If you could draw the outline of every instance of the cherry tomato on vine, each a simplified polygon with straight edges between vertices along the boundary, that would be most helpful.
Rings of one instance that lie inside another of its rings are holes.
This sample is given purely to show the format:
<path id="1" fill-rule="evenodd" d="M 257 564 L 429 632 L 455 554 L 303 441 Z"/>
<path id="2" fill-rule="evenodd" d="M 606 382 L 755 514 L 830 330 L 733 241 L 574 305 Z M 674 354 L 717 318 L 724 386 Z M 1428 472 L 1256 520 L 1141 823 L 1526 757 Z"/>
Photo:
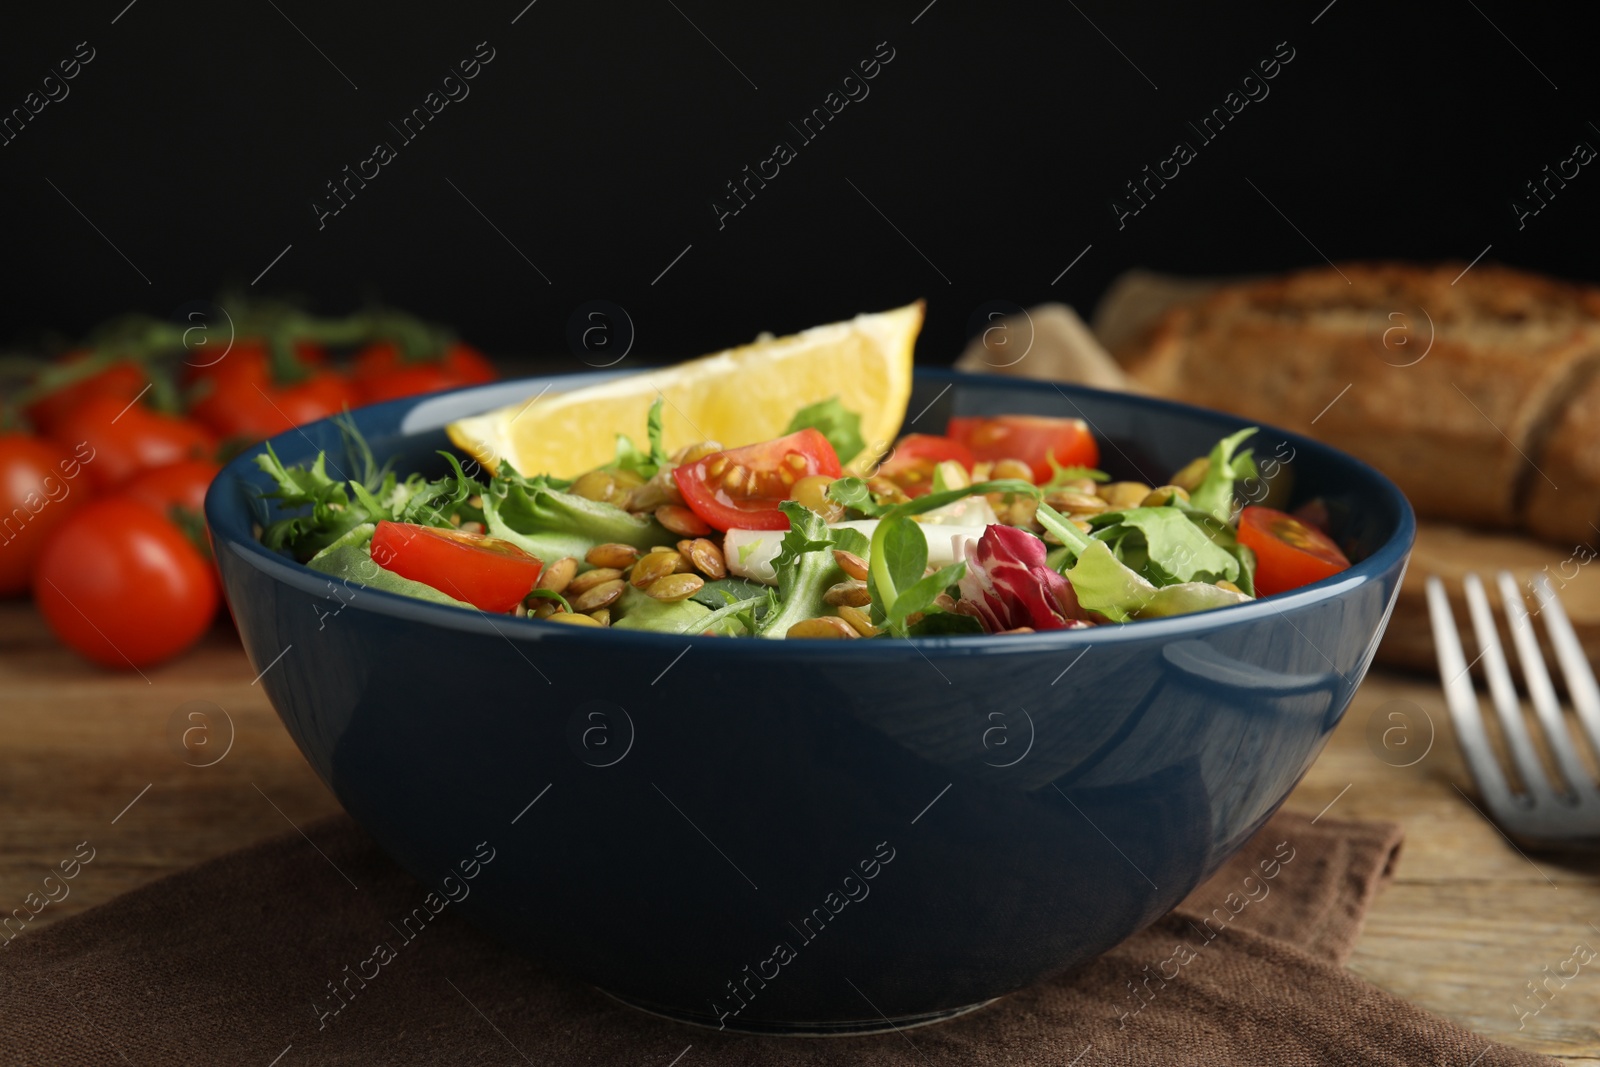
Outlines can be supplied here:
<path id="1" fill-rule="evenodd" d="M 218 605 L 218 591 L 211 567 L 178 528 L 149 506 L 132 499 L 117 497 L 89 502 L 60 526 L 38 559 L 33 580 L 34 599 L 47 624 L 62 641 L 88 659 L 111 668 L 140 668 L 168 659 L 192 645 L 207 629 Z"/>
<path id="2" fill-rule="evenodd" d="M 779 438 L 709 455 L 700 460 L 674 468 L 672 474 L 688 506 L 702 520 L 718 530 L 741 529 L 779 530 L 789 528 L 789 519 L 776 505 L 792 497 L 795 483 L 809 476 L 824 475 L 836 478 L 842 474 L 837 454 L 825 436 L 812 427 Z"/>
<path id="3" fill-rule="evenodd" d="M 211 482 L 221 470 L 221 465 L 208 459 L 187 459 L 142 471 L 122 487 L 121 494 L 143 502 L 166 515 L 175 507 L 197 515 L 203 512 L 204 497 Z"/>
<path id="4" fill-rule="evenodd" d="M 1294 516 L 1267 507 L 1247 506 L 1241 512 L 1238 529 L 1238 541 L 1256 553 L 1255 589 L 1259 595 L 1271 595 L 1287 591 L 1331 576 L 1348 568 L 1350 562 L 1331 538 Z"/>
<path id="5" fill-rule="evenodd" d="M 46 433 L 75 409 L 93 398 L 107 396 L 118 398 L 125 404 L 130 403 L 146 389 L 150 381 L 144 370 L 135 362 L 124 360 L 112 364 L 97 374 L 51 392 L 28 406 L 24 412 L 40 433 Z M 89 357 L 87 352 L 76 352 L 63 357 L 61 363 L 70 365 Z"/>
<path id="6" fill-rule="evenodd" d="M 65 448 L 78 450 L 84 471 L 99 492 L 118 487 L 143 470 L 191 458 L 210 457 L 216 445 L 207 429 L 188 420 L 159 413 L 138 403 L 127 405 L 116 396 L 95 397 L 64 417 L 51 432 L 52 439 Z"/>
<path id="7" fill-rule="evenodd" d="M 386 569 L 478 607 L 485 612 L 505 613 L 520 603 L 536 585 L 543 566 L 540 560 L 509 541 L 477 533 L 387 521 L 378 522 L 371 544 L 372 559 Z"/>
<path id="8" fill-rule="evenodd" d="M 211 345 L 191 351 L 183 365 L 182 382 L 186 386 L 218 376 L 227 377 L 234 374 L 258 375 L 270 365 L 271 359 L 267 342 L 259 338 L 244 337 L 216 347 Z M 301 365 L 312 368 L 322 368 L 328 365 L 328 354 L 319 344 L 306 340 L 293 342 L 294 357 Z"/>
<path id="9" fill-rule="evenodd" d="M 1052 475 L 1051 457 L 1059 466 L 1095 468 L 1100 460 L 1098 447 L 1086 423 L 1082 419 L 1024 415 L 1005 415 L 992 417 L 952 417 L 949 424 L 949 436 L 967 445 L 977 460 L 986 461 L 1014 458 L 1030 464 L 1036 484 L 1046 482 Z"/>
<path id="10" fill-rule="evenodd" d="M 492 365 L 482 353 L 461 342 L 450 343 L 438 359 L 409 361 L 405 359 L 399 346 L 390 340 L 371 344 L 356 356 L 351 372 L 367 404 L 445 389 L 496 381 L 497 375 Z"/>
<path id="11" fill-rule="evenodd" d="M 240 342 L 220 361 L 197 376 L 196 398 L 190 414 L 221 438 L 263 439 L 361 404 L 359 392 L 344 376 L 321 367 L 325 360 L 318 349 L 299 345 L 304 376 L 296 382 L 277 383 L 268 349 L 256 342 Z"/>
<path id="12" fill-rule="evenodd" d="M 0 433 L 0 598 L 27 591 L 35 563 L 55 529 L 88 500 L 92 485 L 81 476 L 81 462 L 54 442 L 23 433 Z"/>

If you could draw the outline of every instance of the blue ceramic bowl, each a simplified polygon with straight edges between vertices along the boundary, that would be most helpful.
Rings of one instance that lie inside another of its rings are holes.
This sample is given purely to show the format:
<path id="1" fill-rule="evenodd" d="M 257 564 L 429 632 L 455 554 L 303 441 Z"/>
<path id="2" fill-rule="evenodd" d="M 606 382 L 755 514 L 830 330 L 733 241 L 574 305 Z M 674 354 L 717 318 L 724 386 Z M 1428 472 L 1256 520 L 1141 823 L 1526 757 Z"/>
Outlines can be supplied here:
<path id="1" fill-rule="evenodd" d="M 458 910 L 503 941 L 641 1008 L 687 1021 L 766 1032 L 860 1032 L 953 1015 L 1095 957 L 1158 918 L 1200 883 L 1271 816 L 1318 754 L 1371 662 L 1401 580 L 1414 532 L 1413 512 L 1395 485 L 1365 464 L 1309 439 L 1263 427 L 1255 454 L 1292 460 L 1295 502 L 1323 496 L 1354 567 L 1287 595 L 1197 615 L 1035 635 L 837 642 L 707 638 L 586 629 L 480 613 L 338 584 L 266 549 L 251 535 L 266 481 L 245 453 L 212 484 L 205 506 L 229 602 L 260 682 L 307 759 L 358 823 L 416 878 L 462 899 Z M 951 414 L 1034 413 L 1088 418 L 1111 474 L 1155 484 L 1244 423 L 1231 416 L 1148 398 L 1010 379 L 919 372 L 910 408 L 919 428 L 937 432 Z M 504 383 L 365 408 L 353 416 L 377 454 L 402 472 L 442 470 L 443 426 L 456 417 L 598 378 L 600 374 Z M 272 440 L 287 463 L 342 450 L 336 426 L 323 421 Z M 481 841 L 495 858 L 461 880 Z"/>

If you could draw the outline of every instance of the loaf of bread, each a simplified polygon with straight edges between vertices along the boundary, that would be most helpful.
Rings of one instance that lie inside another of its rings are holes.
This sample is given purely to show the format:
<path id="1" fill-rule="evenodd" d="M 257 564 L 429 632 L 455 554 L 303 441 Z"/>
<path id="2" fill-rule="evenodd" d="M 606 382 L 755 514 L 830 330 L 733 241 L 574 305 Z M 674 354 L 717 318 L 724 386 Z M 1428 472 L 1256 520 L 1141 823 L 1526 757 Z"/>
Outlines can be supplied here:
<path id="1" fill-rule="evenodd" d="M 1155 393 L 1303 432 L 1351 452 L 1392 476 L 1422 516 L 1518 530 L 1567 544 L 1600 544 L 1600 288 L 1568 284 L 1491 264 L 1457 265 L 1351 264 L 1228 286 L 1167 311 L 1148 329 L 1122 343 L 1114 353 L 1133 378 Z"/>

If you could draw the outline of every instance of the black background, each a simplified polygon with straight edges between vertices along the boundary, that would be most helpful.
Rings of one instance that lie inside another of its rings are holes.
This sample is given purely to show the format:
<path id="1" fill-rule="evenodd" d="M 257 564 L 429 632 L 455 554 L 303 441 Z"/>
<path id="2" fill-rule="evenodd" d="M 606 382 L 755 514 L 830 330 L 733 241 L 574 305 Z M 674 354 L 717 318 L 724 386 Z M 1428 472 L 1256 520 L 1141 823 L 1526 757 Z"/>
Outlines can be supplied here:
<path id="1" fill-rule="evenodd" d="M 649 0 L 634 3 L 340 4 L 250 0 L 224 7 L 190 0 L 99 0 L 5 15 L 0 51 L 0 109 L 18 108 L 48 70 L 86 40 L 97 56 L 0 154 L 6 296 L 0 343 L 77 333 L 122 310 L 164 314 L 254 278 L 292 244 L 255 288 L 334 314 L 376 297 L 454 325 L 465 338 L 495 353 L 566 353 L 568 319 L 587 300 L 622 306 L 636 328 L 635 360 L 684 356 L 926 297 L 930 311 L 918 359 L 946 363 L 960 351 L 973 312 L 988 301 L 1065 300 L 1086 313 L 1117 273 L 1134 266 L 1190 273 L 1243 273 L 1362 258 L 1489 259 L 1582 279 L 1600 276 L 1593 248 L 1600 177 L 1585 169 L 1519 231 L 1511 200 L 1581 139 L 1599 147 L 1592 41 L 1571 23 L 1579 11 L 1486 0 L 1443 0 L 1398 8 L 1371 0 L 1134 6 L 1091 0 L 1028 7 L 920 0 L 874 6 Z M 469 88 L 320 231 L 311 205 L 346 164 L 353 166 L 411 109 L 483 40 L 496 54 Z M 1296 56 L 1213 144 L 1200 146 L 1183 124 L 1213 107 L 1284 40 Z M 885 40 L 895 58 L 813 143 L 802 146 L 790 128 Z M 1110 201 L 1185 137 L 1199 156 L 1120 231 Z M 782 138 L 799 156 L 720 230 L 711 202 Z"/>

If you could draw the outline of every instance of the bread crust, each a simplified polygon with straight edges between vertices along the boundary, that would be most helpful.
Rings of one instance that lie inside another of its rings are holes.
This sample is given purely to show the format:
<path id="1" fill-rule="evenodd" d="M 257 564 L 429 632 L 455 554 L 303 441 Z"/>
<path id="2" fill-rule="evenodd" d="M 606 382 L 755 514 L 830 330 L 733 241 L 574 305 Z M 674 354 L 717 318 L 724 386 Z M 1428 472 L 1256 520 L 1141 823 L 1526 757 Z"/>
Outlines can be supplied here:
<path id="1" fill-rule="evenodd" d="M 1443 264 L 1435 266 L 1377 263 L 1305 270 L 1255 283 L 1227 286 L 1195 303 L 1171 309 L 1144 336 L 1118 354 L 1131 375 L 1156 393 L 1276 424 L 1325 440 L 1372 463 L 1393 477 L 1424 516 L 1568 537 L 1600 511 L 1600 291 L 1492 265 Z M 1569 476 L 1565 484 L 1542 461 L 1543 454 Z"/>

